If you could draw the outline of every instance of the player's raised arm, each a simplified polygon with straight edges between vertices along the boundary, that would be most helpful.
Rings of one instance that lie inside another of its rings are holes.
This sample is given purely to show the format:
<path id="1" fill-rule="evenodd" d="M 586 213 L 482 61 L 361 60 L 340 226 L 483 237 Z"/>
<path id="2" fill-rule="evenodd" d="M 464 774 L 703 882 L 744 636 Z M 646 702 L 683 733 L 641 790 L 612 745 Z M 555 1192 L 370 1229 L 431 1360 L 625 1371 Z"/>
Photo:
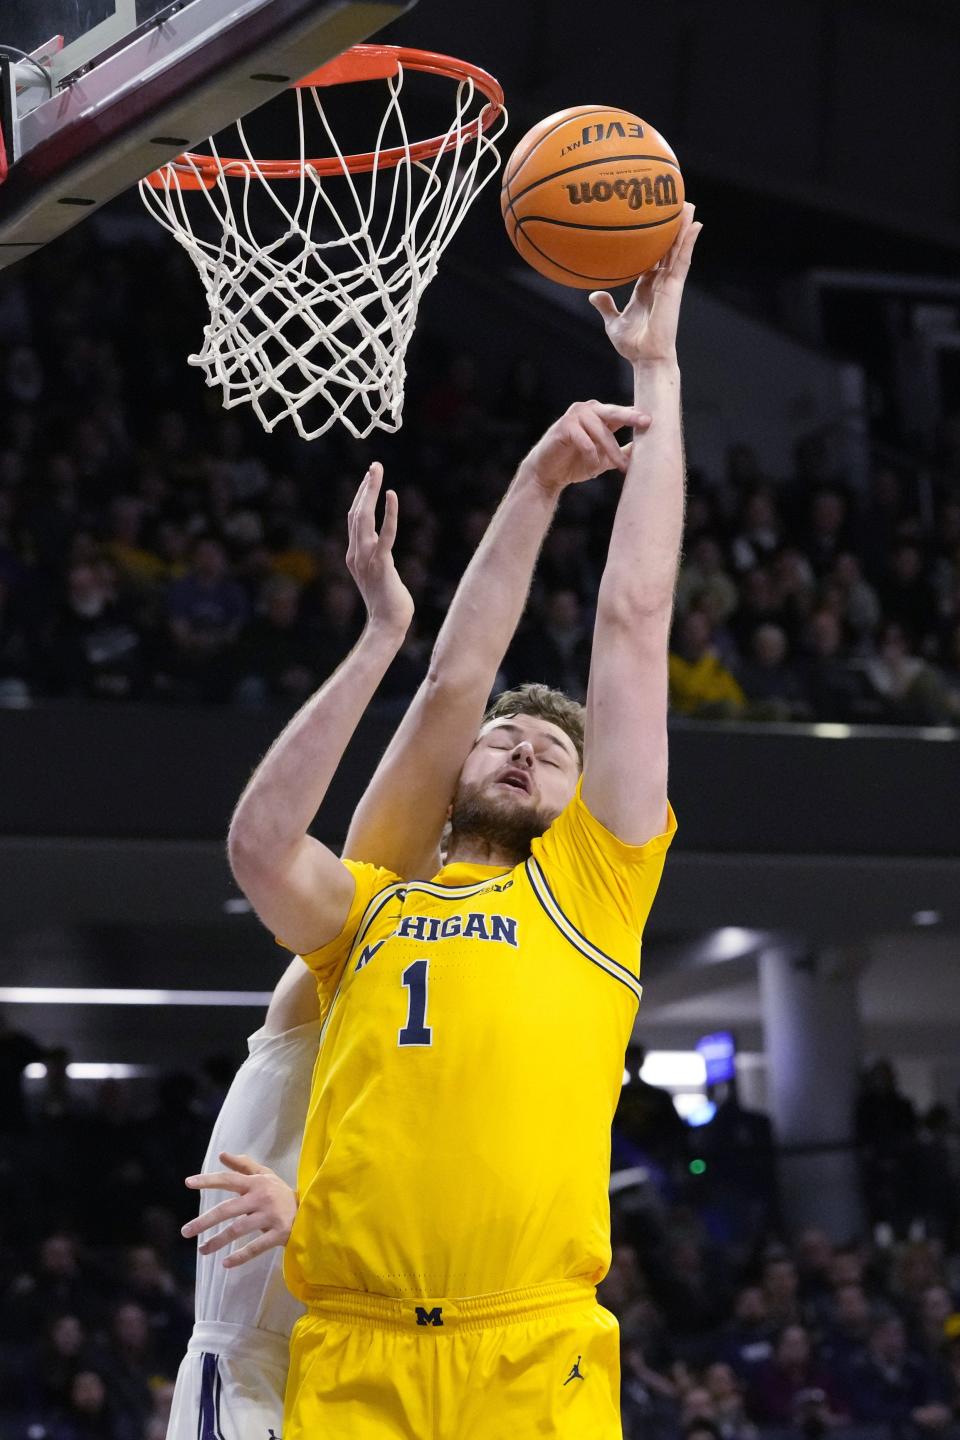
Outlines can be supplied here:
<path id="1" fill-rule="evenodd" d="M 438 866 L 437 848 L 457 778 L 474 743 L 499 668 L 523 611 L 537 558 L 563 489 L 611 470 L 626 471 L 630 446 L 619 446 L 615 433 L 627 425 L 642 432 L 651 422 L 644 410 L 589 401 L 572 405 L 525 457 L 460 583 L 436 641 L 428 673 L 356 810 L 344 854 L 372 861 L 407 877 L 434 875 Z"/>
<path id="2" fill-rule="evenodd" d="M 683 525 L 685 483 L 676 334 L 683 288 L 700 225 L 693 222 L 693 207 L 688 205 L 680 235 L 659 267 L 641 277 L 622 313 L 607 293 L 591 295 L 613 345 L 633 365 L 635 404 L 653 416 L 651 429 L 634 444 L 615 519 L 599 593 L 587 700 L 583 793 L 588 808 L 601 823 L 627 844 L 641 844 L 663 832 L 666 823 L 668 643 Z"/>
<path id="3" fill-rule="evenodd" d="M 375 530 L 375 508 L 383 471 L 377 463 L 371 465 L 350 511 L 348 564 L 364 590 L 369 618 L 359 642 L 336 672 L 293 718 L 256 769 L 237 806 L 229 830 L 228 849 L 233 874 L 262 921 L 290 947 L 306 954 L 331 941 L 345 925 L 356 890 L 354 876 L 329 849 L 307 833 L 358 723 L 403 640 L 413 615 L 413 601 L 394 568 L 392 551 L 397 525 L 397 497 L 389 491 L 380 535 Z"/>

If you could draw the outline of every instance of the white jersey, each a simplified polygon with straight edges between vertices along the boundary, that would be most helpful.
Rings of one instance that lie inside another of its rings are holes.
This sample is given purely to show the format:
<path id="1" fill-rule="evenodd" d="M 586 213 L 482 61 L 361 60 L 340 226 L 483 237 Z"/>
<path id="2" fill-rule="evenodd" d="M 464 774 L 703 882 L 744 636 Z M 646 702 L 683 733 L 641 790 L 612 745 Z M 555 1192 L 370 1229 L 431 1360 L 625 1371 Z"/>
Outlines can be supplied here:
<path id="1" fill-rule="evenodd" d="M 285 1182 L 294 1187 L 321 1026 L 320 1019 L 275 1035 L 259 1030 L 248 1039 L 249 1055 L 236 1073 L 214 1126 L 203 1166 L 204 1172 L 221 1170 L 220 1153 L 246 1154 L 276 1172 Z M 267 1331 L 287 1337 L 305 1308 L 286 1289 L 282 1271 L 283 1249 L 275 1248 L 234 1269 L 224 1269 L 223 1258 L 255 1237 L 247 1236 L 208 1256 L 197 1255 L 195 1320 L 198 1327 L 211 1322 Z M 222 1191 L 202 1191 L 201 1214 L 228 1198 Z"/>
<path id="2" fill-rule="evenodd" d="M 166 1440 L 277 1440 L 281 1431 L 290 1331 L 305 1309 L 287 1290 L 282 1273 L 283 1250 L 275 1248 L 236 1269 L 224 1270 L 222 1262 L 230 1250 L 252 1240 L 250 1235 L 209 1256 L 197 1256 L 195 1323 L 187 1353 L 178 1372 Z M 234 1078 L 212 1132 L 202 1170 L 220 1170 L 219 1153 L 248 1154 L 295 1187 L 296 1172 L 321 1028 L 319 1020 L 275 1035 L 259 1030 L 248 1039 L 249 1054 Z M 203 1191 L 201 1213 L 223 1200 L 223 1193 Z"/>

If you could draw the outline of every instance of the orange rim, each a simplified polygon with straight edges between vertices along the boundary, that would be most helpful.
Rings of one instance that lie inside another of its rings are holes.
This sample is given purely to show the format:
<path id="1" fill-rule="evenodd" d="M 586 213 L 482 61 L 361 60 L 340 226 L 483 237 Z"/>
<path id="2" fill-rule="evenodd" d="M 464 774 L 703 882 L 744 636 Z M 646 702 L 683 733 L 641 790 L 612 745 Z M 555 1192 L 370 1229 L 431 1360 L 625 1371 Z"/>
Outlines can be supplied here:
<path id="1" fill-rule="evenodd" d="M 154 189 L 165 190 L 174 182 L 182 189 L 210 189 L 219 177 L 238 178 L 260 175 L 267 179 L 298 179 L 307 168 L 320 176 L 367 173 L 380 168 L 392 168 L 409 158 L 412 163 L 422 161 L 474 140 L 492 126 L 504 108 L 504 93 L 498 81 L 482 68 L 456 58 L 415 48 L 363 44 L 354 46 L 290 87 L 294 89 L 318 88 L 359 81 L 394 78 L 402 67 L 447 78 L 460 83 L 470 79 L 488 101 L 479 115 L 458 133 L 436 136 L 410 145 L 354 155 L 311 158 L 302 161 L 266 160 L 253 163 L 249 160 L 185 152 L 145 178 Z"/>

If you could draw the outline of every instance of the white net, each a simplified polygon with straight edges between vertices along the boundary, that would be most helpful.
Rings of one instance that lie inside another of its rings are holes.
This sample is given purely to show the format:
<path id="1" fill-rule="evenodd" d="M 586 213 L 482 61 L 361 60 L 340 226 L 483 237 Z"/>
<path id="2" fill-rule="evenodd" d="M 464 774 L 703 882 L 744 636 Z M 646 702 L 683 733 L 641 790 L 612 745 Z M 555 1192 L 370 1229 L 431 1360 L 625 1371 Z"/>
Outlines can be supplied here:
<path id="1" fill-rule="evenodd" d="M 395 431 L 401 426 L 407 353 L 424 290 L 435 276 L 438 262 L 474 199 L 500 168 L 496 143 L 507 122 L 501 107 L 488 130 L 474 122 L 486 99 L 469 76 L 458 82 L 454 115 L 432 158 L 418 159 L 418 142 L 410 141 L 400 102 L 405 70 L 385 80 L 389 94 L 368 173 L 352 174 L 330 125 L 318 87 L 294 88 L 301 156 L 291 179 L 268 176 L 271 165 L 253 157 L 241 121 L 236 124 L 244 158 L 223 160 L 211 139 L 210 158 L 185 155 L 139 184 L 147 209 L 185 248 L 200 275 L 211 312 L 202 347 L 188 362 L 204 370 L 207 385 L 220 388 L 225 408 L 249 403 L 268 432 L 288 417 L 305 440 L 317 438 L 339 420 L 358 439 L 377 429 Z M 335 174 L 323 176 L 311 165 L 306 147 L 307 120 L 317 118 L 335 159 Z M 388 135 L 401 156 L 387 169 L 380 164 Z"/>

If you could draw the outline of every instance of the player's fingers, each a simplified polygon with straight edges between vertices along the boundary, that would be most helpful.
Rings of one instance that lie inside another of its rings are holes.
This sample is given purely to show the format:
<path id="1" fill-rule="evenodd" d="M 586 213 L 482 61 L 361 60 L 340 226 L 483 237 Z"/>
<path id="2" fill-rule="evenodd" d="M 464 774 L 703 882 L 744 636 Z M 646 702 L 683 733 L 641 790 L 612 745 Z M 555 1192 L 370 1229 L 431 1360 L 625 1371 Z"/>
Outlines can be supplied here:
<path id="1" fill-rule="evenodd" d="M 219 1189 L 242 1193 L 246 1190 L 250 1178 L 235 1173 L 227 1172 L 211 1172 L 186 1177 L 185 1184 L 188 1188 L 202 1190 Z"/>
<path id="2" fill-rule="evenodd" d="M 236 1199 L 222 1202 L 190 1220 L 181 1229 L 181 1234 L 186 1238 L 191 1238 L 241 1214 L 245 1211 L 247 1203 L 243 1196 Z"/>
<path id="3" fill-rule="evenodd" d="M 386 554 L 391 552 L 396 538 L 398 523 L 398 498 L 396 492 L 392 490 L 387 490 L 385 498 L 384 515 L 381 525 L 378 545 L 381 552 Z"/>
<path id="4" fill-rule="evenodd" d="M 582 424 L 578 422 L 569 437 L 571 442 L 584 460 L 594 469 L 599 466 L 603 465 L 603 459 L 596 443 Z"/>
<path id="5" fill-rule="evenodd" d="M 702 226 L 694 222 L 695 207 L 687 201 L 684 206 L 684 212 L 680 228 L 669 250 L 661 263 L 663 268 L 668 274 L 672 273 L 686 246 L 692 244 L 691 233 L 694 240 L 696 234 Z"/>
<path id="6" fill-rule="evenodd" d="M 236 1154 L 229 1152 L 220 1152 L 218 1157 L 221 1162 L 234 1170 L 246 1175 L 254 1175 L 267 1172 L 268 1168 L 245 1154 Z"/>
<path id="7" fill-rule="evenodd" d="M 216 1253 L 234 1241 L 262 1229 L 259 1217 L 247 1216 L 238 1218 L 198 1246 L 198 1254 L 205 1255 Z"/>
<path id="8" fill-rule="evenodd" d="M 223 1262 L 224 1268 L 236 1268 L 272 1248 L 285 1245 L 287 1236 L 276 1230 L 270 1230 L 226 1257 Z"/>
<path id="9" fill-rule="evenodd" d="M 376 543 L 376 507 L 383 476 L 382 466 L 377 462 L 373 462 L 369 468 L 365 477 L 364 488 L 356 516 L 356 526 L 359 546 L 369 547 Z"/>
<path id="10" fill-rule="evenodd" d="M 607 292 L 591 292 L 588 298 L 588 303 L 601 315 L 605 322 L 618 318 L 619 313 L 617 307 L 611 295 Z"/>
<path id="11" fill-rule="evenodd" d="M 610 429 L 606 426 L 601 418 L 593 411 L 585 411 L 581 418 L 581 424 L 595 444 L 598 453 L 599 463 L 604 464 L 606 468 L 622 468 L 622 458 L 620 448 Z"/>
<path id="12" fill-rule="evenodd" d="M 614 430 L 627 426 L 634 428 L 643 428 L 649 426 L 652 418 L 649 413 L 635 407 L 632 407 L 595 402 L 593 406 L 594 411 L 609 429 Z"/>
<path id="13" fill-rule="evenodd" d="M 672 263 L 667 280 L 671 290 L 675 296 L 679 296 L 682 290 L 689 271 L 694 247 L 699 234 L 703 226 L 698 222 L 690 226 L 686 234 L 675 258 Z"/>

